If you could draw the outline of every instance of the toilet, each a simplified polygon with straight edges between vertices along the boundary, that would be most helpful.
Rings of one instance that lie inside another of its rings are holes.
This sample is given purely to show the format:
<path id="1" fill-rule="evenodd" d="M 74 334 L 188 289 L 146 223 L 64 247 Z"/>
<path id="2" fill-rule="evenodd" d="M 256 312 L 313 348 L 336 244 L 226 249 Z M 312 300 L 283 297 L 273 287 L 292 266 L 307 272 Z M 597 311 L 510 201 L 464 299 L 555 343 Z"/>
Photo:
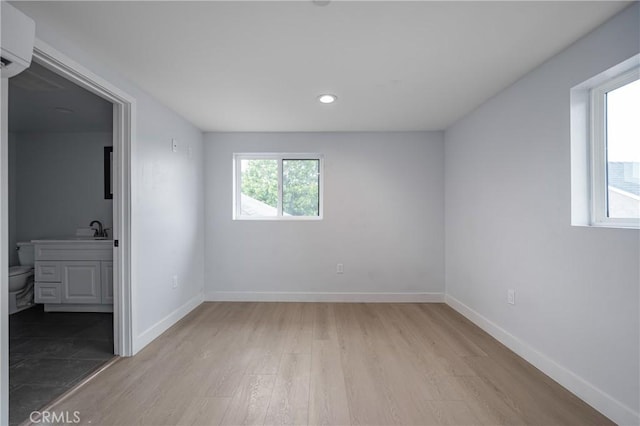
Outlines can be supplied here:
<path id="1" fill-rule="evenodd" d="M 9 268 L 9 315 L 28 308 L 34 304 L 33 299 L 34 253 L 34 247 L 32 243 L 28 242 L 17 242 L 18 255 L 20 266 L 13 266 Z"/>

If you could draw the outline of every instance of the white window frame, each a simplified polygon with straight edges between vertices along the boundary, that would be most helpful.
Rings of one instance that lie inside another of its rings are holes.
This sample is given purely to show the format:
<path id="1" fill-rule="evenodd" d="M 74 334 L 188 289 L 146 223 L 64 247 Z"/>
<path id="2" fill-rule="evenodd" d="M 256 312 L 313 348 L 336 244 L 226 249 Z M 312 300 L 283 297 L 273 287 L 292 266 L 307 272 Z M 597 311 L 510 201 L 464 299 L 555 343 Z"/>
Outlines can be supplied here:
<path id="1" fill-rule="evenodd" d="M 631 228 L 640 228 L 640 218 L 610 218 L 607 214 L 608 181 L 607 172 L 607 109 L 606 101 L 607 93 L 640 79 L 640 67 L 636 66 L 592 88 L 590 92 L 590 106 L 591 114 L 590 143 L 591 169 L 590 174 L 591 226 Z"/>
<path id="2" fill-rule="evenodd" d="M 317 153 L 233 153 L 233 220 L 286 221 L 311 221 L 323 219 L 324 170 L 324 155 Z M 277 216 L 243 216 L 241 213 L 241 171 L 240 162 L 243 160 L 278 160 L 278 193 Z M 283 160 L 315 160 L 319 161 L 318 198 L 318 216 L 287 216 L 283 215 L 283 187 L 282 176 Z"/>

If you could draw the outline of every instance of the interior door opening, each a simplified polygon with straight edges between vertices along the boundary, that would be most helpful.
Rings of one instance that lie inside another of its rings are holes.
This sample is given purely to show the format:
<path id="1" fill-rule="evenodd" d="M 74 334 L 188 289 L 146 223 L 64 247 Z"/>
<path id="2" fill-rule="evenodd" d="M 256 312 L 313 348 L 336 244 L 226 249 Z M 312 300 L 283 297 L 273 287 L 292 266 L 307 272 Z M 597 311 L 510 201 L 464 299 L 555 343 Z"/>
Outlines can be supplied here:
<path id="1" fill-rule="evenodd" d="M 130 202 L 131 145 L 133 132 L 134 99 L 44 43 L 37 42 L 31 67 L 16 81 L 3 82 L 2 98 L 4 111 L 11 119 L 2 123 L 3 170 L 8 170 L 0 192 L 7 200 L 2 209 L 2 245 L 25 248 L 25 253 L 20 257 L 17 250 L 8 250 L 1 269 L 9 275 L 9 266 L 28 268 L 30 249 L 33 261 L 30 282 L 15 294 L 2 294 L 2 305 L 8 307 L 1 332 L 3 369 L 0 403 L 11 412 L 8 420 L 10 424 L 22 422 L 29 404 L 35 411 L 70 389 L 114 355 L 128 356 L 132 354 Z M 57 375 L 47 385 L 52 393 L 43 392 L 26 383 L 26 376 L 39 371 Z M 45 93 L 61 92 L 72 91 L 68 98 L 54 96 L 38 108 L 19 104 L 28 97 L 46 99 Z M 29 94 L 21 100 L 16 95 L 21 91 Z M 89 207 L 80 200 L 92 198 Z M 22 398 L 30 404 L 18 403 L 16 398 Z M 55 367 L 62 360 L 66 368 Z M 22 257 L 26 265 L 19 265 Z"/>
<path id="2" fill-rule="evenodd" d="M 16 424 L 29 419 L 30 414 L 69 390 L 114 356 L 113 299 L 113 202 L 111 152 L 113 145 L 113 104 L 36 63 L 32 63 L 30 68 L 9 79 L 8 127 L 9 195 L 9 424 Z"/>

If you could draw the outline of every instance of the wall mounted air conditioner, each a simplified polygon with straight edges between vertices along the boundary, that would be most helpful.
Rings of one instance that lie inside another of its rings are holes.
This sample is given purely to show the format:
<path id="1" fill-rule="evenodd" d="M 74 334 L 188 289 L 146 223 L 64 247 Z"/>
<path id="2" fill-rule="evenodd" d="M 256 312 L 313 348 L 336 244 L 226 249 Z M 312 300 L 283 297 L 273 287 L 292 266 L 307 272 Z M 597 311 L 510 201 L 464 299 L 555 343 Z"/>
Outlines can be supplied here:
<path id="1" fill-rule="evenodd" d="M 0 27 L 1 63 L 1 78 L 8 78 L 16 75 L 30 66 L 33 51 L 35 36 L 35 24 L 33 20 L 3 0 L 0 5 L 0 19 L 1 23 Z"/>

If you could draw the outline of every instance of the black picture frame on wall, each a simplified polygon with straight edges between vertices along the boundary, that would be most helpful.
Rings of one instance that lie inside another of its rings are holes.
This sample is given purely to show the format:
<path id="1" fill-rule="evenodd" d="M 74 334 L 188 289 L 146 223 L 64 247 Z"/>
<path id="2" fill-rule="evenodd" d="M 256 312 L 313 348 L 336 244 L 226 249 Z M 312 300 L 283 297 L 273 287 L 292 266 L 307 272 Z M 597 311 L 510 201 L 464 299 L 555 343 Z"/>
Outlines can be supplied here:
<path id="1" fill-rule="evenodd" d="M 113 161 L 113 147 L 109 146 L 110 147 L 104 147 L 104 199 L 113 199 L 112 181 Z"/>

